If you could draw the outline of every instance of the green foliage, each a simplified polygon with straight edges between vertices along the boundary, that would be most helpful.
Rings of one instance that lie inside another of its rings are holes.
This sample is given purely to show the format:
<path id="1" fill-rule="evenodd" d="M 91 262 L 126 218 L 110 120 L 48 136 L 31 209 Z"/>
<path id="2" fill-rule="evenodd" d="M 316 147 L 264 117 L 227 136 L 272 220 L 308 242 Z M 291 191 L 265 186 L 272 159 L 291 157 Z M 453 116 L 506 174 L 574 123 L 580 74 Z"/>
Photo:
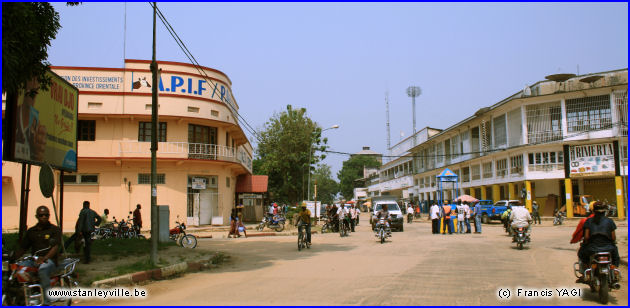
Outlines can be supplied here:
<path id="1" fill-rule="evenodd" d="M 335 198 L 339 191 L 339 184 L 332 178 L 331 167 L 325 164 L 321 164 L 323 165 L 319 165 L 312 176 L 311 191 L 315 192 L 314 191 L 314 185 L 315 181 L 313 179 L 317 179 L 317 200 L 322 202 L 322 204 L 332 204 Z"/>
<path id="2" fill-rule="evenodd" d="M 289 104 L 284 112 L 277 113 L 265 123 L 264 131 L 260 135 L 254 163 L 254 174 L 267 174 L 269 178 L 269 191 L 273 200 L 279 202 L 293 204 L 304 199 L 306 195 L 307 184 L 309 169 L 325 157 L 316 153 L 326 149 L 327 138 L 321 139 L 321 128 L 306 115 L 306 108 L 294 109 Z M 309 165 L 309 156 L 311 149 L 313 154 Z"/>
<path id="3" fill-rule="evenodd" d="M 41 87 L 46 89 L 50 81 L 45 74 L 51 64 L 46 61 L 48 56 L 47 49 L 51 42 L 55 37 L 60 27 L 59 15 L 49 3 L 43 2 L 2 2 L 2 91 L 14 93 L 26 88 L 26 83 L 36 76 Z"/>
<path id="4" fill-rule="evenodd" d="M 363 177 L 363 173 L 364 167 L 369 168 L 381 167 L 381 164 L 375 156 L 365 155 L 353 155 L 347 160 L 343 162 L 343 167 L 338 173 L 338 177 L 340 181 L 340 192 L 346 200 L 350 200 L 353 196 L 353 189 L 355 188 L 354 181 Z"/>

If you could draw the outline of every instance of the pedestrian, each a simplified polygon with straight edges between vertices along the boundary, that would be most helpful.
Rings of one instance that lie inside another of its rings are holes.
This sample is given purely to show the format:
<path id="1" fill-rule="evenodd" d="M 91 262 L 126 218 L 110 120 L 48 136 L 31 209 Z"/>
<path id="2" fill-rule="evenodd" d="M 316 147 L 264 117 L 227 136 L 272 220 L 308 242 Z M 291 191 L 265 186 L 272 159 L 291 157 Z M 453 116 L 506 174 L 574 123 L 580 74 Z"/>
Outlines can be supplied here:
<path id="1" fill-rule="evenodd" d="M 106 209 L 104 209 L 104 213 L 101 217 L 101 225 L 100 223 L 99 227 L 104 226 L 109 222 L 108 219 L 109 211 L 106 207 Z"/>
<path id="2" fill-rule="evenodd" d="M 443 212 L 443 225 L 442 230 L 446 235 L 446 230 L 448 227 L 448 234 L 452 234 L 453 232 L 453 223 L 451 217 L 452 208 L 451 205 L 449 205 L 447 201 L 444 201 L 444 205 L 442 206 Z"/>
<path id="3" fill-rule="evenodd" d="M 534 222 L 534 224 L 541 224 L 541 222 L 539 212 L 539 207 L 536 201 L 533 201 L 532 208 L 532 214 Z M 588 214 L 588 209 L 587 212 Z"/>
<path id="4" fill-rule="evenodd" d="M 99 226 L 101 222 L 101 218 L 94 210 L 90 209 L 90 201 L 83 201 L 83 208 L 79 214 L 78 226 L 81 233 L 85 242 L 84 252 L 85 264 L 89 264 L 91 261 L 91 233 L 95 230 L 95 226 Z"/>
<path id="5" fill-rule="evenodd" d="M 230 229 L 228 234 L 228 238 L 236 237 L 240 235 L 238 231 L 238 216 L 235 208 L 231 210 L 230 219 Z"/>
<path id="6" fill-rule="evenodd" d="M 457 211 L 457 217 L 458 221 L 457 232 L 458 234 L 462 234 L 464 233 L 465 219 L 465 210 L 461 200 L 459 200 L 456 207 Z"/>
<path id="7" fill-rule="evenodd" d="M 242 205 L 238 205 L 237 208 L 237 228 L 236 232 L 238 237 L 240 237 L 240 236 L 241 231 L 244 235 L 247 239 L 246 228 L 244 225 L 243 218 L 244 215 L 243 210 L 244 206 Z"/>
<path id="8" fill-rule="evenodd" d="M 440 211 L 439 208 L 436 203 L 433 203 L 430 210 L 430 215 L 432 222 L 432 234 L 439 234 L 439 215 Z"/>
<path id="9" fill-rule="evenodd" d="M 359 225 L 360 215 L 361 211 L 360 206 L 356 205 L 355 204 L 356 208 L 356 219 L 355 226 L 358 226 Z"/>
<path id="10" fill-rule="evenodd" d="M 420 205 L 416 206 L 415 210 L 415 214 L 416 218 L 420 219 L 421 217 L 421 213 L 420 206 L 422 205 L 418 204 Z"/>
<path id="11" fill-rule="evenodd" d="M 475 229 L 475 233 L 481 233 L 481 215 L 482 217 L 481 210 L 481 203 L 478 201 L 475 206 L 474 209 Z"/>
<path id="12" fill-rule="evenodd" d="M 466 229 L 466 233 L 471 233 L 471 227 L 470 222 L 471 214 L 471 210 L 467 201 L 463 202 L 463 204 L 465 212 L 465 219 Z"/>
<path id="13" fill-rule="evenodd" d="M 141 213 L 140 208 L 141 210 L 141 205 L 139 204 L 137 204 L 137 206 L 133 213 L 133 220 L 134 226 L 139 232 L 142 227 L 142 220 Z"/>

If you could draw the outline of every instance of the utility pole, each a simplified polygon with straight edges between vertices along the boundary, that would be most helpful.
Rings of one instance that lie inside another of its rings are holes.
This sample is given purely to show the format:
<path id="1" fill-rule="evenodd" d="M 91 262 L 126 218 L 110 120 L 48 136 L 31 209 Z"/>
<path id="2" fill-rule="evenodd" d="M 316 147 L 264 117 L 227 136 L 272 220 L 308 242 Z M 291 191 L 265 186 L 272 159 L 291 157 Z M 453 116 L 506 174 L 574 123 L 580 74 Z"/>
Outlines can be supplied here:
<path id="1" fill-rule="evenodd" d="M 152 121 L 151 128 L 151 261 L 153 265 L 157 264 L 158 236 L 159 232 L 158 227 L 157 192 L 156 181 L 157 174 L 156 173 L 157 166 L 156 159 L 156 154 L 158 147 L 157 125 L 158 107 L 157 87 L 158 83 L 156 55 L 156 2 L 153 2 L 153 36 L 152 57 L 152 61 L 150 66 L 152 74 L 152 80 L 153 84 L 152 89 L 152 112 L 151 117 Z"/>

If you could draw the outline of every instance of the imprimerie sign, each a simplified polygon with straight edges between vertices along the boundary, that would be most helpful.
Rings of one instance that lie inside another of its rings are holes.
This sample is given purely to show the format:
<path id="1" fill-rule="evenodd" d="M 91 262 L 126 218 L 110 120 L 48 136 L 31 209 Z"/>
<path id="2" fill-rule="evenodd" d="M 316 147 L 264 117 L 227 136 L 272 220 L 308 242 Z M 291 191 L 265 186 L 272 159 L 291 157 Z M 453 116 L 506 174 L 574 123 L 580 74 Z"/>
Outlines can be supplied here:
<path id="1" fill-rule="evenodd" d="M 612 143 L 604 143 L 602 144 L 569 146 L 569 156 L 570 176 L 585 176 L 606 175 L 613 174 L 615 170 L 614 148 Z"/>

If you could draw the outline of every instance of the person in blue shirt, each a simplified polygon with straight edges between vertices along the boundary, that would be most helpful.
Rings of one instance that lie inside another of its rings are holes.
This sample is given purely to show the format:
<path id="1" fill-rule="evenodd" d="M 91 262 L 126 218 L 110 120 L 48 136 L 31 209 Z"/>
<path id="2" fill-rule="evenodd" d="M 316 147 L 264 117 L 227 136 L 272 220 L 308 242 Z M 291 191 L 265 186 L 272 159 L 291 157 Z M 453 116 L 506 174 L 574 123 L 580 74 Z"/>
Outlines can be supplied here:
<path id="1" fill-rule="evenodd" d="M 481 215 L 482 217 L 481 211 L 481 207 L 480 202 L 477 202 L 475 206 L 474 207 L 474 212 L 473 210 L 475 222 L 474 227 L 475 225 L 475 233 L 481 233 L 482 228 L 481 227 Z"/>

